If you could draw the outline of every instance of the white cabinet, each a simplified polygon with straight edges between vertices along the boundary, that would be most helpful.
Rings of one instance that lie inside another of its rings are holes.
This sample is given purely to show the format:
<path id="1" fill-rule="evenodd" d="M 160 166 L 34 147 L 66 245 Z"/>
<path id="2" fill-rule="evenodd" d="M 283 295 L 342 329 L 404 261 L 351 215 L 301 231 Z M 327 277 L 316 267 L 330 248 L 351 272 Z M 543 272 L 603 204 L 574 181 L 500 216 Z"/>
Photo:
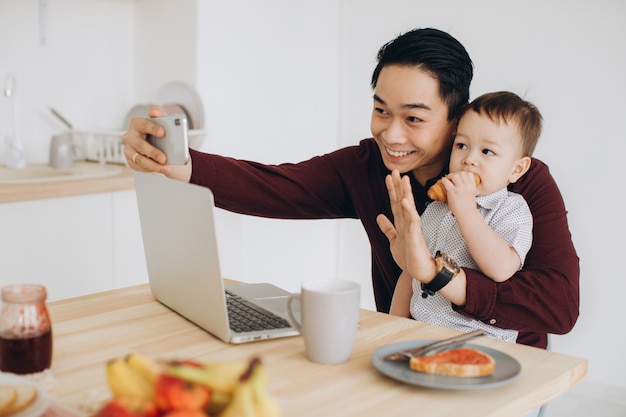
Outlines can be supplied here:
<path id="1" fill-rule="evenodd" d="M 148 282 L 140 224 L 135 192 L 134 190 L 112 192 L 113 238 L 113 265 L 114 289 Z"/>
<path id="2" fill-rule="evenodd" d="M 147 281 L 136 206 L 134 199 L 134 191 L 130 190 L 0 204 L 0 285 L 29 282 L 44 284 L 48 289 L 48 300 L 51 301 L 134 284 Z"/>

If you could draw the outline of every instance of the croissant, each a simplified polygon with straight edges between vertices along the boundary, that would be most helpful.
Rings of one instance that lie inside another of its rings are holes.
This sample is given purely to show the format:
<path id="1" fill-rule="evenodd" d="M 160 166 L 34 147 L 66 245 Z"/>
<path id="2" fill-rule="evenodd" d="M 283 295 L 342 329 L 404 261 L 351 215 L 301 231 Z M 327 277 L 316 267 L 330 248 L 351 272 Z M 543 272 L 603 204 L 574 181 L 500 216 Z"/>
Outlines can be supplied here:
<path id="1" fill-rule="evenodd" d="M 447 203 L 447 197 L 446 190 L 443 184 L 440 179 L 432 186 L 430 188 L 427 192 L 427 196 L 431 199 L 440 202 Z M 477 187 L 481 181 L 479 176 L 475 172 L 474 175 L 475 181 Z"/>

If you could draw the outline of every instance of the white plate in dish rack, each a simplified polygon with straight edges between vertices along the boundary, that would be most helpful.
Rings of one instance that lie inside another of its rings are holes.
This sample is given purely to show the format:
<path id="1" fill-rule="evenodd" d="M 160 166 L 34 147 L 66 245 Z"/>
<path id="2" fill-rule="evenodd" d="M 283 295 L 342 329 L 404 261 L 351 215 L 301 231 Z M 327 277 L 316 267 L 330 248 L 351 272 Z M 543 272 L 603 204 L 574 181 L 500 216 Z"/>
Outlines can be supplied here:
<path id="1" fill-rule="evenodd" d="M 50 405 L 50 398 L 45 390 L 38 384 L 28 379 L 15 374 L 5 373 L 0 373 L 0 384 L 21 384 L 19 383 L 34 385 L 36 386 L 38 392 L 37 397 L 33 403 L 24 409 L 11 415 L 11 417 L 40 417 L 47 410 Z"/>
<path id="2" fill-rule="evenodd" d="M 159 89 L 155 97 L 154 102 L 160 105 L 167 104 L 178 104 L 182 106 L 189 115 L 193 123 L 193 130 L 202 130 L 205 126 L 205 120 L 204 109 L 201 98 L 196 90 L 191 86 L 185 83 L 177 81 L 173 81 L 165 85 Z"/>

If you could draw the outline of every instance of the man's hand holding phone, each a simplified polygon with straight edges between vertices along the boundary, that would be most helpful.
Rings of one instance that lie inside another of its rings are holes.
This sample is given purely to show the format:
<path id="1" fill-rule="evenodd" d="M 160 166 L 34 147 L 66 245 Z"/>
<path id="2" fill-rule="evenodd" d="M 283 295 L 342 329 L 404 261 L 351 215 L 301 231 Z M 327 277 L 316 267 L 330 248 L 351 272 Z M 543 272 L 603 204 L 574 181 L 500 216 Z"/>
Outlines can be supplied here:
<path id="1" fill-rule="evenodd" d="M 188 123 L 185 115 L 172 115 L 148 119 L 161 127 L 165 130 L 165 135 L 161 137 L 156 137 L 150 134 L 147 135 L 147 141 L 154 146 L 162 151 L 167 157 L 167 163 L 174 165 L 184 165 L 189 161 L 188 138 Z"/>
<path id="2" fill-rule="evenodd" d="M 159 172 L 169 177 L 183 181 L 188 182 L 191 176 L 191 161 L 189 155 L 186 117 L 182 115 L 163 116 L 162 110 L 157 106 L 153 106 L 149 113 L 149 118 L 133 118 L 127 132 L 123 135 L 124 151 L 129 167 L 135 170 L 147 172 Z"/>

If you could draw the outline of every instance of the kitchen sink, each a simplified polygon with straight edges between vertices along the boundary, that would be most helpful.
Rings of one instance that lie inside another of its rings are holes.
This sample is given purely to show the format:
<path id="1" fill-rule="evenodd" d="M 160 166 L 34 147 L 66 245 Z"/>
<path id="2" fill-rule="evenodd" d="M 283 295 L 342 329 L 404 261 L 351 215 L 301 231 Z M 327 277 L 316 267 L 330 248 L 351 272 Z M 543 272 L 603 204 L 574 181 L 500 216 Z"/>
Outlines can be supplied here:
<path id="1" fill-rule="evenodd" d="M 23 169 L 14 169 L 4 166 L 0 166 L 0 184 L 24 184 L 45 183 L 67 181 L 90 179 L 113 176 L 121 173 L 123 168 L 121 165 L 103 164 L 92 162 L 76 162 L 73 167 L 65 169 L 59 169 L 53 168 L 46 164 L 32 164 Z"/>

